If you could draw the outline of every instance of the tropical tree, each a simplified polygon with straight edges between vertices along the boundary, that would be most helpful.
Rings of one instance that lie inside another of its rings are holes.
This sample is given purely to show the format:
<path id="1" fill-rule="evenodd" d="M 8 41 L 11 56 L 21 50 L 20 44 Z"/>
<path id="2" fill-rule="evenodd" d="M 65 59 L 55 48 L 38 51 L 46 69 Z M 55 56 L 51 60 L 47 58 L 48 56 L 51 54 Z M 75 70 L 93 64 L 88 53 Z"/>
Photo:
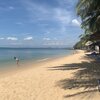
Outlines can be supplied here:
<path id="1" fill-rule="evenodd" d="M 83 33 L 80 37 L 80 41 L 78 43 L 77 42 L 75 46 L 79 46 L 77 47 L 82 46 L 80 47 L 85 46 L 85 43 L 91 38 L 91 34 L 96 33 L 100 33 L 100 0 L 78 0 L 77 7 L 76 5 L 77 10 L 76 8 L 77 12 L 77 15 L 80 16 L 82 21 L 81 26 L 85 31 L 84 34 Z M 95 42 L 97 41 L 92 39 L 91 41 Z"/>
<path id="2" fill-rule="evenodd" d="M 100 0 L 79 0 L 77 6 L 77 15 L 81 17 L 82 21 L 82 28 L 86 30 L 84 31 L 90 30 L 88 31 L 93 32 L 100 31 Z"/>
<path id="3" fill-rule="evenodd" d="M 88 42 L 90 35 L 91 34 L 83 34 L 78 37 L 80 37 L 80 41 L 75 44 L 74 47 L 76 49 L 80 49 L 84 48 L 86 43 Z"/>

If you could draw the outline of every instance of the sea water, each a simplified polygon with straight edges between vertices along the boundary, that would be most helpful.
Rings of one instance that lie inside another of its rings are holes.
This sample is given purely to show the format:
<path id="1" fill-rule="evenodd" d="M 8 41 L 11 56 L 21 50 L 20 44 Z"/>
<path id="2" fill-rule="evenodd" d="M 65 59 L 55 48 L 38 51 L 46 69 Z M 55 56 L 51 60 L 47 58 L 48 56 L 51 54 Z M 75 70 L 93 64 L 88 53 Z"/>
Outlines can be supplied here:
<path id="1" fill-rule="evenodd" d="M 23 62 L 30 61 L 30 60 L 34 62 L 38 61 L 42 61 L 46 59 L 57 57 L 68 55 L 72 53 L 73 51 L 74 50 L 65 49 L 61 49 L 55 48 L 57 49 L 51 48 L 0 48 L 0 68 L 2 67 L 6 67 L 11 64 L 16 64 L 16 60 L 15 62 L 14 57 L 16 57 L 21 61 L 19 62 Z"/>

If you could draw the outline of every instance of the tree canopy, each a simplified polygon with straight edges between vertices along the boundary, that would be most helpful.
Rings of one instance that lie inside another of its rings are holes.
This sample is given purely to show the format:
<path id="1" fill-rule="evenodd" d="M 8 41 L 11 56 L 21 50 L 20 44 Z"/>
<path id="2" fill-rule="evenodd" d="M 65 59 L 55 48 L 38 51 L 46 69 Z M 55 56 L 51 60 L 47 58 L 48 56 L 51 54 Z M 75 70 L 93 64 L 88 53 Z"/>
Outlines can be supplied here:
<path id="1" fill-rule="evenodd" d="M 85 30 L 84 34 L 80 37 L 80 42 L 79 42 L 73 47 L 78 46 L 79 47 L 78 43 L 79 45 L 81 43 L 82 44 L 86 43 L 89 39 L 91 34 L 99 33 L 100 35 L 100 0 L 78 0 L 78 2 L 76 6 L 77 15 L 81 18 L 82 22 L 81 24 L 81 28 Z M 93 38 L 92 41 L 94 41 Z M 85 46 L 84 44 L 83 46 Z"/>
<path id="2" fill-rule="evenodd" d="M 86 30 L 84 31 L 90 30 L 88 31 L 93 32 L 100 31 L 100 0 L 79 0 L 76 7 L 77 11 L 77 15 L 81 17 L 82 21 L 82 28 Z"/>

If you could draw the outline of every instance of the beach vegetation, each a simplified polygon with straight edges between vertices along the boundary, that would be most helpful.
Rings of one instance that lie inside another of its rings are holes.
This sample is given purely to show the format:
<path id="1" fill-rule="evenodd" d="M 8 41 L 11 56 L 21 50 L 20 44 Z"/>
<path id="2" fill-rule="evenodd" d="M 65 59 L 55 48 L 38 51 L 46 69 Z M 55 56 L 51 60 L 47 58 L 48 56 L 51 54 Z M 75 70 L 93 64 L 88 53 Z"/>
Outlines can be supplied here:
<path id="1" fill-rule="evenodd" d="M 95 33 L 96 33 L 100 34 L 100 0 L 79 0 L 76 6 L 77 15 L 81 18 L 82 22 L 81 24 L 81 28 L 84 29 L 84 34 L 81 35 L 80 40 L 79 42 L 75 44 L 74 48 L 79 48 L 79 50 L 82 46 L 82 48 L 85 47 L 85 43 L 90 40 L 93 42 L 100 41 L 100 36 L 99 39 L 96 39 L 97 36 L 93 36 L 96 38 L 91 38 L 91 35 L 95 35 Z M 79 45 L 80 44 L 82 45 Z"/>
<path id="2" fill-rule="evenodd" d="M 92 32 L 100 31 L 100 26 L 99 28 L 100 24 L 100 0 L 79 0 L 76 7 L 77 15 L 80 16 L 81 20 L 82 20 L 82 24 L 81 25 L 84 30 L 85 28 L 85 32 L 89 31 Z"/>

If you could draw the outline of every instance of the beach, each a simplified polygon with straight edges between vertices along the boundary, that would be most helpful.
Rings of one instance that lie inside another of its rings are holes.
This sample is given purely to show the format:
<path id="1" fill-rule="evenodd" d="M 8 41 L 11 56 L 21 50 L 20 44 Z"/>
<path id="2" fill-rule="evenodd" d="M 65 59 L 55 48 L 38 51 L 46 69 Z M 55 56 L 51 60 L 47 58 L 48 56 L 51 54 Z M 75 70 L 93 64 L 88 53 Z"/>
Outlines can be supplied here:
<path id="1" fill-rule="evenodd" d="M 85 56 L 85 52 L 81 50 L 78 50 L 76 53 L 62 57 L 53 59 L 48 59 L 39 63 L 35 64 L 30 63 L 23 65 L 29 67 L 24 67 L 24 68 L 20 66 L 13 70 L 6 73 L 4 73 L 4 72 L 0 74 L 0 100 L 99 100 L 99 96 L 100 97 L 98 90 L 97 92 L 97 86 L 90 88 L 85 89 L 83 85 L 79 87 L 73 88 L 76 86 L 72 87 L 71 86 L 71 82 L 69 86 L 68 84 L 68 80 L 73 79 L 73 78 L 77 72 L 85 68 L 80 68 L 79 69 L 78 64 L 84 63 L 82 62 L 88 63 L 93 60 L 89 59 L 86 59 Z M 73 69 L 70 65 L 73 64 L 76 66 Z M 67 65 L 67 70 L 66 68 Z M 66 85 L 67 83 L 67 87 Z"/>

